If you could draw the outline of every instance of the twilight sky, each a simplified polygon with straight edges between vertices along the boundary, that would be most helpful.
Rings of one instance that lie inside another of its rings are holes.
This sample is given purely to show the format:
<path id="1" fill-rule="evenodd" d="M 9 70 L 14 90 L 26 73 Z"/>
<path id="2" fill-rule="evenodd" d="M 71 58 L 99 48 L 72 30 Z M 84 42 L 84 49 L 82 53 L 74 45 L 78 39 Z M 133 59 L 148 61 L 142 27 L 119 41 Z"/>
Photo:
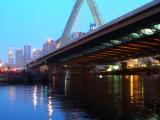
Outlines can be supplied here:
<path id="1" fill-rule="evenodd" d="M 62 33 L 71 11 L 75 2 L 75 0 L 0 0 L 0 55 L 0 59 L 2 59 L 2 61 L 7 62 L 7 51 L 10 45 L 12 45 L 14 49 L 18 48 L 22 48 L 26 44 L 30 44 L 34 48 L 42 48 L 43 43 L 48 39 L 46 38 L 50 38 L 55 40 L 60 37 Z M 126 13 L 147 3 L 153 0 L 95 0 L 96 2 L 102 17 L 105 23 L 110 21 Z M 81 31 L 86 32 L 89 28 L 89 23 L 93 23 L 93 19 L 87 7 L 86 3 L 85 2 L 80 12 L 72 31 Z"/>

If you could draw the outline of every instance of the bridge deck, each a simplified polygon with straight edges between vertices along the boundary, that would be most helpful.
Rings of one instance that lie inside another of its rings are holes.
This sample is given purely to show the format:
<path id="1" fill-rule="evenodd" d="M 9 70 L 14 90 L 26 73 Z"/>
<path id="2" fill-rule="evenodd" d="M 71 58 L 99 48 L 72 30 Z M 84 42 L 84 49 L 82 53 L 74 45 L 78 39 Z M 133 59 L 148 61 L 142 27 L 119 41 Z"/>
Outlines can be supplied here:
<path id="1" fill-rule="evenodd" d="M 160 13 L 160 1 L 158 0 L 157 1 L 153 1 L 153 2 L 127 14 L 109 23 L 90 33 L 76 41 L 67 45 L 66 46 L 55 51 L 39 59 L 28 64 L 28 66 L 33 67 L 35 67 L 44 63 L 46 60 L 48 64 L 61 62 L 59 63 L 62 63 L 66 62 L 73 63 L 94 62 L 109 61 L 125 59 L 129 57 L 136 57 L 142 55 L 146 55 L 146 49 L 150 54 L 155 52 L 158 48 L 160 46 L 159 41 L 159 35 Z M 150 33 L 144 33 L 148 31 L 150 31 Z"/>

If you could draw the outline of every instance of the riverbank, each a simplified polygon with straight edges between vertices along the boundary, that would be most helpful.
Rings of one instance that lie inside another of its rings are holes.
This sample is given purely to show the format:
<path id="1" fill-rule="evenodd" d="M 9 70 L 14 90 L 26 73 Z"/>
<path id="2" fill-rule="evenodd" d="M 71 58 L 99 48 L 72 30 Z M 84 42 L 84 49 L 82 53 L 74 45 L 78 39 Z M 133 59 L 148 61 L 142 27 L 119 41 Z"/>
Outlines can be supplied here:
<path id="1" fill-rule="evenodd" d="M 135 68 L 133 69 L 128 69 L 113 71 L 101 71 L 97 72 L 97 74 L 106 75 L 145 75 L 156 74 L 160 74 L 160 68 Z"/>
<path id="2" fill-rule="evenodd" d="M 0 82 L 15 83 L 44 83 L 48 82 L 48 75 L 46 74 L 23 74 L 19 75 L 13 74 L 0 74 Z"/>

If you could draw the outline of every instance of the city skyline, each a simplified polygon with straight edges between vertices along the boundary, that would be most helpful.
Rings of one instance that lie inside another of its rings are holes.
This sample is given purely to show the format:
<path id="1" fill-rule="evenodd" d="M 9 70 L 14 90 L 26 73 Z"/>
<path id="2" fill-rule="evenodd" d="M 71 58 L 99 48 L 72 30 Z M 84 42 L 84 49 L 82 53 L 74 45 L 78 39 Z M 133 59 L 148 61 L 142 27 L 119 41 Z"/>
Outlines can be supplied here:
<path id="1" fill-rule="evenodd" d="M 0 49 L 0 59 L 2 59 L 2 61 L 7 62 L 7 51 L 10 45 L 12 45 L 15 52 L 16 48 L 22 48 L 23 45 L 29 44 L 36 48 L 42 49 L 43 45 L 43 44 L 48 37 L 54 40 L 57 40 L 61 35 L 67 22 L 69 16 L 75 2 L 75 0 L 65 1 L 63 1 L 65 5 L 63 8 L 56 6 L 61 6 L 62 2 L 60 1 L 56 1 L 50 0 L 46 1 L 38 0 L 31 1 L 31 0 L 24 1 L 18 0 L 9 0 L 5 1 L 0 1 L 0 14 L 2 19 L 0 19 L 0 26 L 2 27 L 0 31 L 0 39 L 3 45 Z M 111 15 L 113 11 L 109 10 L 112 8 L 106 8 L 100 11 L 105 21 L 105 23 L 132 10 L 145 4 L 153 0 L 144 0 L 138 1 L 140 0 L 131 1 L 131 4 L 127 6 L 124 5 L 130 2 L 126 0 L 122 2 L 119 1 L 121 0 L 115 0 L 115 3 L 119 6 L 126 6 L 125 8 L 120 10 L 120 11 L 117 10 L 115 5 L 114 4 L 111 0 L 106 2 L 107 1 L 103 0 L 100 2 L 96 1 L 99 7 L 103 7 L 107 4 L 112 7 L 114 6 L 114 11 L 119 11 L 113 16 L 114 15 Z M 85 4 L 84 4 L 81 11 L 79 16 L 81 19 L 78 18 L 77 23 L 81 23 L 81 24 L 76 24 L 73 30 L 75 30 L 79 28 L 80 29 L 74 32 L 81 32 L 88 31 L 85 29 L 89 29 L 89 24 L 93 22 L 93 20 L 91 16 L 89 11 Z M 85 27 L 87 28 L 81 28 L 82 18 L 86 18 Z M 106 15 L 105 16 L 106 11 L 110 14 Z M 62 16 L 58 15 L 62 13 Z M 83 13 L 85 12 L 83 11 L 88 11 L 88 12 Z"/>
<path id="2" fill-rule="evenodd" d="M 3 63 L 8 65 L 10 66 L 14 66 L 21 67 L 26 64 L 33 60 L 34 60 L 51 52 L 55 50 L 56 49 L 56 45 L 55 41 L 48 38 L 48 40 L 46 40 L 43 44 L 43 48 L 39 49 L 40 48 L 35 48 L 31 45 L 28 44 L 27 46 L 27 44 L 22 46 L 21 48 L 15 48 L 15 51 L 12 45 L 9 46 L 8 51 L 8 61 L 4 63 L 3 61 Z"/>

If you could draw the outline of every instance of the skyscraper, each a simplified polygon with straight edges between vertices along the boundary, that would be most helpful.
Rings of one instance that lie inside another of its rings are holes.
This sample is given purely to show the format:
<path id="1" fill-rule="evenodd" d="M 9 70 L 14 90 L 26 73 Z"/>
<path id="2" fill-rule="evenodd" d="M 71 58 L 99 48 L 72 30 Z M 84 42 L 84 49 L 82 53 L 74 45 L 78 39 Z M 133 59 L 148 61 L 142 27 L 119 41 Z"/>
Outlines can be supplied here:
<path id="1" fill-rule="evenodd" d="M 43 55 L 45 55 L 52 51 L 54 51 L 56 48 L 56 44 L 54 40 L 52 40 L 48 39 L 43 45 Z"/>
<path id="2" fill-rule="evenodd" d="M 25 64 L 31 61 L 31 46 L 29 45 L 25 45 L 24 48 L 24 62 Z"/>
<path id="3" fill-rule="evenodd" d="M 20 67 L 21 66 L 22 66 L 24 62 L 22 61 L 24 61 L 23 56 L 23 50 L 20 48 L 19 47 L 16 51 L 15 55 L 16 57 L 16 65 Z"/>
<path id="4" fill-rule="evenodd" d="M 9 66 L 13 66 L 14 62 L 14 58 L 13 49 L 11 45 L 8 50 L 8 64 Z"/>
<path id="5" fill-rule="evenodd" d="M 85 33 L 81 32 L 72 32 L 69 36 L 68 41 L 67 39 L 67 43 L 69 43 L 76 40 L 77 39 L 85 35 Z"/>
<path id="6" fill-rule="evenodd" d="M 33 49 L 33 54 L 32 52 L 33 59 L 36 59 L 40 57 L 41 53 L 42 52 L 38 49 Z"/>

